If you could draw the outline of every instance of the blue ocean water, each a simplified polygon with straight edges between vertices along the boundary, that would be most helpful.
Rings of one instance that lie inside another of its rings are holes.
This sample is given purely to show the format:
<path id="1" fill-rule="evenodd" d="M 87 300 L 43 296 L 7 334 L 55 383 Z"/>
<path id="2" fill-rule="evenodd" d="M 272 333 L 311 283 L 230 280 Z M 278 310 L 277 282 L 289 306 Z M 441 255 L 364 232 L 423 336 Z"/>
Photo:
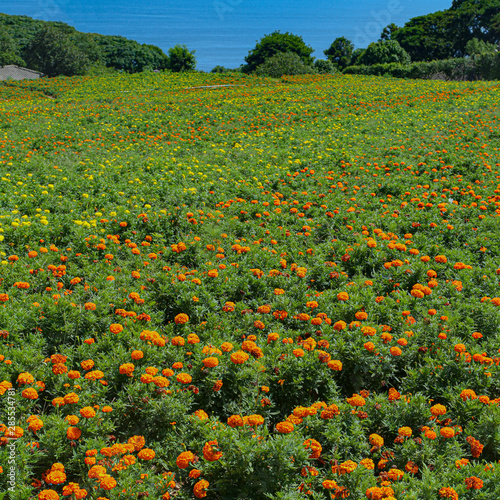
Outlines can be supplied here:
<path id="1" fill-rule="evenodd" d="M 80 31 L 122 36 L 161 47 L 165 51 L 177 44 L 185 44 L 191 50 L 196 50 L 197 70 L 210 71 L 216 64 L 235 69 L 244 63 L 244 58 L 262 36 L 277 30 L 302 36 L 305 42 L 315 49 L 313 56 L 324 60 L 323 50 L 327 49 L 336 37 L 345 36 L 351 39 L 357 47 L 364 47 L 378 39 L 383 28 L 391 23 L 401 26 L 412 17 L 449 8 L 452 0 L 363 0 L 356 2 L 345 0 L 193 0 L 186 2 L 167 0 L 145 1 L 135 0 L 15 0 L 0 0 L 0 12 L 8 14 L 25 15 L 39 19 L 66 22 Z"/>

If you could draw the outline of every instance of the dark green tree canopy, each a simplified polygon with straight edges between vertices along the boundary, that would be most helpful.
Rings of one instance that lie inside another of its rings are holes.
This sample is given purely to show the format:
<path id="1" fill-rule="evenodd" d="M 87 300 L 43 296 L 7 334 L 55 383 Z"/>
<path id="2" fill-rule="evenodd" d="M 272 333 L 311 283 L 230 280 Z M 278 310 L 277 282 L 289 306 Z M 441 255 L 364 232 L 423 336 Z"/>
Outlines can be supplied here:
<path id="1" fill-rule="evenodd" d="M 379 42 L 380 41 L 382 41 L 391 40 L 394 33 L 399 29 L 400 29 L 396 24 L 392 23 L 390 24 L 384 28 L 381 34 Z"/>
<path id="2" fill-rule="evenodd" d="M 351 62 L 352 55 L 354 50 L 354 45 L 351 40 L 350 40 L 345 37 L 339 37 L 334 40 L 331 45 L 324 53 L 327 57 L 337 68 L 342 69 L 348 66 Z"/>
<path id="3" fill-rule="evenodd" d="M 180 72 L 194 70 L 196 67 L 196 59 L 194 55 L 196 51 L 189 51 L 185 45 L 177 45 L 169 49 L 168 53 L 167 68 L 168 69 L 174 72 Z"/>
<path id="4" fill-rule="evenodd" d="M 246 65 L 242 67 L 245 73 L 251 73 L 268 59 L 278 53 L 284 53 L 288 52 L 298 55 L 305 65 L 310 66 L 313 62 L 311 55 L 314 50 L 311 46 L 306 45 L 302 37 L 287 32 L 283 33 L 276 31 L 269 35 L 265 35 L 249 53 L 245 58 Z"/>
<path id="5" fill-rule="evenodd" d="M 51 75 L 59 74 L 80 73 L 82 67 L 87 68 L 94 66 L 104 66 L 122 71 L 137 72 L 152 69 L 166 69 L 167 57 L 160 48 L 152 45 L 143 44 L 118 36 L 109 36 L 79 32 L 74 28 L 62 22 L 49 22 L 38 20 L 25 16 L 12 16 L 0 13 L 0 34 L 3 30 L 13 39 L 15 48 L 14 54 L 18 57 L 17 62 L 3 62 L 2 56 L 5 52 L 0 48 L 0 64 L 17 64 L 26 65 L 34 69 L 40 68 L 42 63 L 40 51 L 28 57 L 35 38 L 41 36 L 41 30 L 50 28 L 59 32 L 58 39 L 64 38 L 64 44 L 67 50 L 70 46 L 78 60 L 71 63 L 71 56 L 67 57 L 64 63 L 56 64 L 55 59 L 49 65 Z M 58 53 L 58 57 L 68 51 L 57 50 L 52 46 L 52 54 Z M 26 62 L 20 58 L 24 53 L 27 57 Z M 56 73 L 64 68 L 64 73 Z M 49 43 L 47 38 L 44 43 Z"/>
<path id="6" fill-rule="evenodd" d="M 411 62 L 411 59 L 407 52 L 401 47 L 397 41 L 393 40 L 386 41 L 371 43 L 359 58 L 356 64 L 365 65 L 381 64 L 392 63 L 398 63 L 407 64 Z"/>
<path id="7" fill-rule="evenodd" d="M 6 29 L 0 26 L 0 66 L 3 66 L 12 64 L 21 66 L 25 65 L 24 60 L 18 55 L 15 41 Z"/>
<path id="8" fill-rule="evenodd" d="M 454 0 L 451 8 L 444 11 L 439 11 L 428 15 L 412 18 L 401 28 L 392 33 L 391 39 L 397 40 L 400 44 L 410 55 L 413 61 L 426 61 L 464 56 L 466 52 L 465 48 L 468 42 L 474 38 L 497 45 L 500 41 L 500 0 Z"/>
<path id="9" fill-rule="evenodd" d="M 63 30 L 49 26 L 44 26 L 37 33 L 25 49 L 23 55 L 28 67 L 39 71 L 49 76 L 65 75 L 68 76 L 84 74 L 89 68 L 91 63 L 85 52 L 81 51 Z"/>

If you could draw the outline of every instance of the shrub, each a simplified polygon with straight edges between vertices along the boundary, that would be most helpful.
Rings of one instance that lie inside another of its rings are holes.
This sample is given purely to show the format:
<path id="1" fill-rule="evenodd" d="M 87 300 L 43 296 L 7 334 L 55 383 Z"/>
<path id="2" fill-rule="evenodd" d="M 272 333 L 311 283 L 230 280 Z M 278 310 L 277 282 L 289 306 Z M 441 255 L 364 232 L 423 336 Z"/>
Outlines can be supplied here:
<path id="1" fill-rule="evenodd" d="M 277 79 L 283 75 L 289 75 L 310 74 L 315 72 L 313 67 L 305 64 L 301 58 L 297 54 L 289 52 L 280 52 L 269 58 L 255 70 L 255 74 L 263 76 L 269 76 Z"/>
<path id="2" fill-rule="evenodd" d="M 338 73 L 338 70 L 334 64 L 329 60 L 316 60 L 314 64 L 314 67 L 319 74 L 329 74 Z"/>

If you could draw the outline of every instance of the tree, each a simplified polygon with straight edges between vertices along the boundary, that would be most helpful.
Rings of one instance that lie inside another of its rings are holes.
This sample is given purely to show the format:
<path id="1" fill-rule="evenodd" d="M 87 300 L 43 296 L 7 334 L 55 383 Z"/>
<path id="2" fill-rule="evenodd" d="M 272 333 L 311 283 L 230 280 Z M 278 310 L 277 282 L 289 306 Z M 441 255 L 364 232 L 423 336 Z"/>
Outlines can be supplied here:
<path id="1" fill-rule="evenodd" d="M 471 57 L 475 57 L 485 55 L 492 55 L 496 53 L 497 49 L 496 45 L 474 38 L 467 43 L 465 49 L 465 54 Z"/>
<path id="2" fill-rule="evenodd" d="M 90 66 L 90 60 L 83 51 L 79 50 L 71 40 L 69 36 L 61 30 L 48 25 L 46 25 L 39 30 L 25 49 L 23 55 L 28 67 L 40 71 L 48 76 L 53 76 L 64 75 L 68 76 L 85 74 Z"/>
<path id="3" fill-rule="evenodd" d="M 360 64 L 358 62 L 360 58 L 364 53 L 366 49 L 360 48 L 358 48 L 354 50 L 351 58 L 351 67 L 352 65 L 356 65 Z"/>
<path id="4" fill-rule="evenodd" d="M 26 64 L 21 57 L 17 54 L 16 45 L 14 40 L 6 30 L 0 27 L 0 66 L 10 65 L 12 64 L 22 66 Z"/>
<path id="5" fill-rule="evenodd" d="M 370 44 L 362 55 L 358 59 L 357 64 L 362 65 L 384 64 L 389 63 L 398 63 L 407 64 L 411 62 L 411 59 L 407 52 L 403 49 L 397 41 L 392 40 L 381 42 L 375 42 Z"/>
<path id="6" fill-rule="evenodd" d="M 168 69 L 174 72 L 180 72 L 194 70 L 196 66 L 195 51 L 189 51 L 185 45 L 177 45 L 169 49 L 168 53 L 167 68 Z"/>
<path id="7" fill-rule="evenodd" d="M 383 29 L 379 41 L 382 41 L 391 40 L 394 33 L 399 29 L 400 29 L 396 24 L 392 23 L 391 23 Z"/>
<path id="8" fill-rule="evenodd" d="M 312 74 L 316 72 L 312 66 L 305 64 L 298 54 L 290 52 L 279 52 L 265 60 L 262 64 L 257 67 L 254 73 L 258 75 L 267 76 L 275 78 L 279 78 L 284 75 Z"/>
<path id="9" fill-rule="evenodd" d="M 350 64 L 352 56 L 354 49 L 354 45 L 350 40 L 345 37 L 339 37 L 334 40 L 331 45 L 324 53 L 327 57 L 338 69 L 342 70 Z"/>
<path id="10" fill-rule="evenodd" d="M 303 62 L 306 66 L 310 66 L 313 62 L 311 55 L 314 49 L 306 44 L 301 37 L 287 32 L 283 33 L 276 31 L 269 35 L 265 35 L 249 53 L 245 58 L 246 65 L 242 68 L 244 73 L 251 73 L 268 59 L 278 53 L 285 53 L 287 52 L 296 54 Z"/>

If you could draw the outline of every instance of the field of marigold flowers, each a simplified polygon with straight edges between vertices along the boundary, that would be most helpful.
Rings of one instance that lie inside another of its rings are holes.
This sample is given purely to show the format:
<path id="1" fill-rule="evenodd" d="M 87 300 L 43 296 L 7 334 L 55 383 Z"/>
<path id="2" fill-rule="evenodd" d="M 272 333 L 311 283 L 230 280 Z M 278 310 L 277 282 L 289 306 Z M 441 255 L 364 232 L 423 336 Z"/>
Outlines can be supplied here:
<path id="1" fill-rule="evenodd" d="M 269 80 L 246 76 L 142 74 L 10 82 L 0 85 L 0 499 L 246 499 L 296 500 L 337 498 L 391 500 L 500 499 L 500 218 L 500 90 L 498 82 L 434 82 L 346 76 L 306 76 Z"/>

